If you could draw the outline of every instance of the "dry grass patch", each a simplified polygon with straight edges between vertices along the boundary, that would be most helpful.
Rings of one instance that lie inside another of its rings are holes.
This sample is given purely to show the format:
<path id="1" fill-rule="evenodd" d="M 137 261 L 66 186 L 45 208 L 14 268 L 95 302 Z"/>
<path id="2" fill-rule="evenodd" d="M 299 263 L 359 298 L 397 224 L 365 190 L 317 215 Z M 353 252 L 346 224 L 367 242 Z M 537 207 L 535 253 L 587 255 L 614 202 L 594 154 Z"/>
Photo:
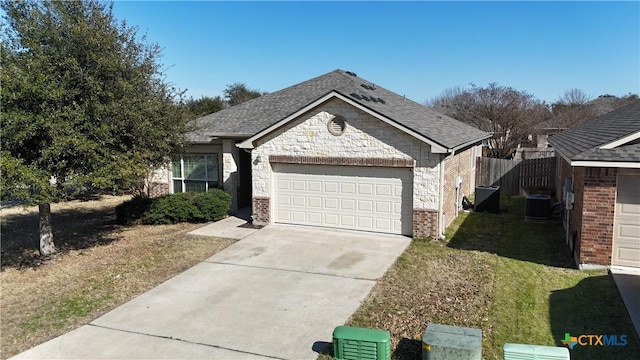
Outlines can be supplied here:
<path id="1" fill-rule="evenodd" d="M 561 346 L 564 334 L 627 334 L 629 343 L 623 347 L 577 347 L 570 351 L 572 359 L 640 359 L 640 343 L 612 278 L 606 271 L 580 271 L 575 268 L 570 251 L 564 242 L 564 233 L 560 222 L 535 223 L 523 221 L 524 197 L 501 198 L 501 214 L 477 213 L 463 214 L 448 228 L 446 241 L 415 240 L 377 284 L 359 309 L 348 322 L 347 325 L 390 330 L 394 359 L 420 359 L 422 334 L 430 322 L 448 325 L 481 328 L 483 333 L 483 359 L 502 359 L 502 346 L 507 342 L 555 346 Z"/>
<path id="2" fill-rule="evenodd" d="M 6 209 L 2 211 L 2 270 L 0 277 L 2 287 L 1 356 L 7 358 L 87 323 L 119 305 L 152 288 L 230 245 L 233 240 L 191 236 L 186 234 L 203 224 L 179 224 L 175 225 L 120 227 L 115 224 L 114 206 L 127 199 L 122 197 L 106 197 L 102 201 L 74 202 L 52 205 L 52 212 L 55 242 L 61 253 L 42 262 L 37 255 L 37 210 Z"/>
<path id="3" fill-rule="evenodd" d="M 348 323 L 353 326 L 387 329 L 391 332 L 394 358 L 413 359 L 420 357 L 422 334 L 428 323 L 435 322 L 442 324 L 457 325 L 472 327 L 484 327 L 491 303 L 495 257 L 477 252 L 462 253 L 446 247 L 439 242 L 423 241 L 419 240 L 413 242 L 396 263 L 376 285 L 366 301 Z"/>

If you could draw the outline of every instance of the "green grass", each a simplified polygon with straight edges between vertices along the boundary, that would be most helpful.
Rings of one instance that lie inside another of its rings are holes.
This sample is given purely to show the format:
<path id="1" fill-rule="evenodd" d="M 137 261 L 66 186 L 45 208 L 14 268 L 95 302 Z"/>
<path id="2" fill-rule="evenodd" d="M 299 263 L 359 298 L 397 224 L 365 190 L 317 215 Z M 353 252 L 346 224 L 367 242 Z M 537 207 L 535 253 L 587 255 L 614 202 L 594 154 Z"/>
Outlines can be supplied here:
<path id="1" fill-rule="evenodd" d="M 500 214 L 478 213 L 463 214 L 446 230 L 447 241 L 415 240 L 376 286 L 367 300 L 349 321 L 349 325 L 386 329 L 391 332 L 395 359 L 414 359 L 420 354 L 420 339 L 427 324 L 431 322 L 443 324 L 481 328 L 483 332 L 483 358 L 488 359 L 502 359 L 502 346 L 508 342 L 555 346 L 562 346 L 563 334 L 627 335 L 628 345 L 624 347 L 576 346 L 571 352 L 571 359 L 640 359 L 640 343 L 612 278 L 606 271 L 580 271 L 575 268 L 571 253 L 564 242 L 564 230 L 559 222 L 524 222 L 524 197 L 502 197 Z"/>

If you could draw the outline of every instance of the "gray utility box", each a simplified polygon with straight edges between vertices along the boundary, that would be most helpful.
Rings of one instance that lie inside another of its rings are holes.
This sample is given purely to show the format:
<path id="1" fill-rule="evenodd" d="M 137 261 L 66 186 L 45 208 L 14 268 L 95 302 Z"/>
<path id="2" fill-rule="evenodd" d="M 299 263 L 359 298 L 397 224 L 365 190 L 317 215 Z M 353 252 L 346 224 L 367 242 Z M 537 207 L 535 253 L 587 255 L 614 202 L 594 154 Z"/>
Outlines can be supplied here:
<path id="1" fill-rule="evenodd" d="M 500 186 L 477 186 L 475 189 L 475 203 L 474 212 L 490 212 L 495 214 L 499 213 L 500 195 Z"/>
<path id="2" fill-rule="evenodd" d="M 426 328 L 422 341 L 422 360 L 482 360 L 482 331 L 479 329 L 435 324 L 431 323 Z"/>

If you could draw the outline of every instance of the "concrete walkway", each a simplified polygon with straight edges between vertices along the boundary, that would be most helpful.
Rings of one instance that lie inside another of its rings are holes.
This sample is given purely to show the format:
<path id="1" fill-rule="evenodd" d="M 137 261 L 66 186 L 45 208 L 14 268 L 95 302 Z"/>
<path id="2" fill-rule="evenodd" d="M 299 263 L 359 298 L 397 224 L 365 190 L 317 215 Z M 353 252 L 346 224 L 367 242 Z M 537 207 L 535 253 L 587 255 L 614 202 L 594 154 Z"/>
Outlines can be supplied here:
<path id="1" fill-rule="evenodd" d="M 635 328 L 638 338 L 640 338 L 640 269 L 620 267 L 612 267 L 610 271 L 620 293 Z"/>
<path id="2" fill-rule="evenodd" d="M 315 359 L 322 348 L 331 341 L 332 331 L 336 326 L 344 324 L 365 298 L 376 282 L 410 243 L 409 237 L 331 230 L 292 226 L 270 225 L 249 235 L 203 262 L 84 326 L 76 330 L 17 355 L 16 359 L 87 359 L 179 358 L 258 359 L 276 358 L 287 359 Z"/>
<path id="3" fill-rule="evenodd" d="M 251 219 L 251 208 L 248 207 L 238 210 L 237 214 L 207 225 L 188 233 L 191 235 L 207 236 L 214 237 L 234 239 L 240 240 L 256 232 L 258 228 L 252 227 L 248 223 Z"/>

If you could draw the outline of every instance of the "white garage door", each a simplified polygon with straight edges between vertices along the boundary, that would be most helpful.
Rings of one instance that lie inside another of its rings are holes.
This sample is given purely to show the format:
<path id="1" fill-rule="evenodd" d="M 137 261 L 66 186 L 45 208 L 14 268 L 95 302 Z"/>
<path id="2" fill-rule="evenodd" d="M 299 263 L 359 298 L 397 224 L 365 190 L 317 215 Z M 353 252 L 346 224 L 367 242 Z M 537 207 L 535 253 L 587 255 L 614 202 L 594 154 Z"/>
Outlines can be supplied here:
<path id="1" fill-rule="evenodd" d="M 640 267 L 640 174 L 623 174 L 618 174 L 616 204 L 614 224 L 614 236 L 613 245 L 612 264 L 623 266 Z"/>
<path id="2" fill-rule="evenodd" d="M 413 174 L 409 168 L 358 167 L 314 165 L 274 164 L 275 198 L 274 220 L 279 223 L 307 225 L 409 235 L 412 234 L 412 190 Z"/>

